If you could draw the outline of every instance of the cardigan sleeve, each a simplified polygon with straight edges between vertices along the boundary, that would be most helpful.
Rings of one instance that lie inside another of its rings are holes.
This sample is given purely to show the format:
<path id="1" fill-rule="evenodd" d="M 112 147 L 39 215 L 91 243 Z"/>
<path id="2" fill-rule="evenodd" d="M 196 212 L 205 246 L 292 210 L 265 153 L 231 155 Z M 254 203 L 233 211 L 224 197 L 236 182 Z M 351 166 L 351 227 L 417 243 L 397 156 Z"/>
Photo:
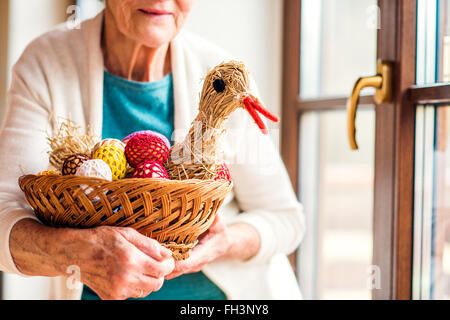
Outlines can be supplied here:
<path id="1" fill-rule="evenodd" d="M 9 241 L 11 231 L 15 223 L 25 218 L 34 219 L 38 221 L 18 185 L 18 179 L 22 174 L 35 173 L 48 168 L 48 161 L 46 133 L 49 116 L 49 111 L 46 106 L 45 95 L 39 95 L 39 87 L 45 88 L 45 80 L 38 65 L 34 65 L 32 61 L 26 61 L 22 58 L 13 68 L 11 85 L 8 95 L 7 111 L 0 135 L 0 261 L 0 270 L 9 273 L 21 274 L 15 265 L 10 252 Z"/>
<path id="2" fill-rule="evenodd" d="M 260 249 L 256 255 L 246 263 L 252 264 L 267 263 L 270 258 L 279 253 L 288 254 L 294 251 L 302 240 L 305 230 L 305 224 L 303 208 L 297 199 L 285 167 L 278 150 L 273 142 L 271 135 L 277 136 L 279 130 L 269 130 L 269 135 L 262 134 L 247 112 L 242 109 L 236 111 L 229 119 L 233 122 L 227 148 L 234 151 L 228 153 L 230 158 L 226 159 L 234 185 L 234 195 L 241 212 L 228 223 L 244 222 L 250 224 L 258 231 L 261 241 Z"/>

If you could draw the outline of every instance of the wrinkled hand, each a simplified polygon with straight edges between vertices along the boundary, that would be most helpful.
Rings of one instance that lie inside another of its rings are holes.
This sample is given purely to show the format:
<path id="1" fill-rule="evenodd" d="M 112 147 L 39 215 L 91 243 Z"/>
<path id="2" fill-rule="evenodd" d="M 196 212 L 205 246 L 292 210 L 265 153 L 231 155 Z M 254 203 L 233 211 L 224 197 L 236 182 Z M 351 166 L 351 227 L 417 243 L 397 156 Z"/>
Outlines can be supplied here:
<path id="1" fill-rule="evenodd" d="M 216 216 L 215 220 L 208 230 L 199 238 L 199 242 L 192 250 L 188 259 L 185 260 L 175 261 L 175 267 L 172 273 L 168 274 L 165 278 L 167 280 L 175 278 L 183 274 L 199 272 L 206 264 L 223 258 L 227 253 L 230 247 L 230 239 L 228 234 L 226 225 L 223 222 L 221 216 Z"/>
<path id="2" fill-rule="evenodd" d="M 80 273 L 77 280 L 87 285 L 92 289 L 103 299 L 124 299 L 132 297 L 143 297 L 160 289 L 164 281 L 164 277 L 172 272 L 174 268 L 174 262 L 171 251 L 160 244 L 155 240 L 145 236 L 133 229 L 127 228 L 104 226 L 90 229 L 50 228 L 30 219 L 23 219 L 14 225 L 10 235 L 10 251 L 17 268 L 24 274 L 34 276 L 69 276 L 68 267 L 74 266 L 79 268 Z"/>
<path id="3" fill-rule="evenodd" d="M 78 253 L 83 258 L 80 264 L 82 277 L 82 281 L 97 293 L 103 299 L 126 299 L 132 297 L 143 297 L 148 295 L 152 292 L 157 291 L 163 286 L 164 277 L 174 269 L 174 262 L 171 251 L 160 245 L 157 241 L 143 235 L 132 228 L 100 227 L 92 230 L 87 250 Z"/>

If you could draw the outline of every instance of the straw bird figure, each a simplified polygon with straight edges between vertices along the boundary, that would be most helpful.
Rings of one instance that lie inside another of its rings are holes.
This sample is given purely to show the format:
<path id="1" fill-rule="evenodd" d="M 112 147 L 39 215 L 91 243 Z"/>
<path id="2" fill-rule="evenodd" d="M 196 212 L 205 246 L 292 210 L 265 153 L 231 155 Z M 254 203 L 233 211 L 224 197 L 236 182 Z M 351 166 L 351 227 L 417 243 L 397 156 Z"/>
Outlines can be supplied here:
<path id="1" fill-rule="evenodd" d="M 224 131 L 223 123 L 237 108 L 245 108 L 264 134 L 267 134 L 268 130 L 258 113 L 277 123 L 278 118 L 265 109 L 258 100 L 249 91 L 249 74 L 243 62 L 231 61 L 217 66 L 209 72 L 205 78 L 199 104 L 199 112 L 192 124 L 188 134 L 182 142 L 177 143 L 171 148 L 169 159 L 165 165 L 170 179 L 180 180 L 191 179 L 210 179 L 214 177 L 220 163 L 217 158 L 219 138 Z"/>

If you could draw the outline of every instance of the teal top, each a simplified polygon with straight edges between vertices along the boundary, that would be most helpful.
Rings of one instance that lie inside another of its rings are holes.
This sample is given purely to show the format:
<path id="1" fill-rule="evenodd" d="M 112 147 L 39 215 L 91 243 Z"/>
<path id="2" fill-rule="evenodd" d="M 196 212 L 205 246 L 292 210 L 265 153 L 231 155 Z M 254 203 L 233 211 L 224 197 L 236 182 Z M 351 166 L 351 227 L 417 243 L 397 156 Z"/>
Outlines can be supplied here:
<path id="1" fill-rule="evenodd" d="M 174 104 L 172 75 L 170 74 L 155 82 L 140 82 L 130 81 L 113 75 L 105 71 L 104 76 L 103 107 L 103 124 L 102 135 L 103 139 L 108 138 L 122 139 L 131 133 L 142 130 L 153 130 L 165 135 L 170 141 L 174 127 Z M 163 287 L 158 291 L 138 300 L 226 300 L 226 294 L 217 286 L 202 272 L 181 275 L 174 279 L 165 281 Z M 88 287 L 84 286 L 81 300 L 95 300 L 100 299 L 96 293 Z"/>
<path id="2" fill-rule="evenodd" d="M 102 134 L 103 138 L 113 138 L 121 140 L 133 132 L 144 130 L 152 130 L 160 133 L 164 135 L 171 141 L 171 136 L 174 129 L 174 106 L 172 74 L 171 73 L 160 80 L 152 82 L 142 82 L 130 81 L 111 74 L 105 71 L 104 76 L 103 103 L 103 119 Z"/>

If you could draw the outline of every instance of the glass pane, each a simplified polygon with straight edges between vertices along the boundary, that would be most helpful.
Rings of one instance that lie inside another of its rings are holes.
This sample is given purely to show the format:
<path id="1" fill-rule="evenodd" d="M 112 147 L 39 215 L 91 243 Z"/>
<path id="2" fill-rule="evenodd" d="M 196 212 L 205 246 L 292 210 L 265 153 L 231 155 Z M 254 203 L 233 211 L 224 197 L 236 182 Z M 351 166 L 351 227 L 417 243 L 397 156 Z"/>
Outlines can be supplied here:
<path id="1" fill-rule="evenodd" d="M 377 29 L 379 25 L 379 11 L 376 0 L 303 0 L 301 11 L 301 61 L 300 92 L 301 98 L 306 99 L 335 96 L 349 96 L 355 81 L 361 76 L 375 74 L 376 68 L 377 40 Z M 364 91 L 365 95 L 374 92 L 370 89 Z"/>
<path id="2" fill-rule="evenodd" d="M 417 71 L 416 82 L 419 84 L 430 84 L 440 82 L 450 82 L 450 0 L 418 0 L 417 15 Z"/>
<path id="3" fill-rule="evenodd" d="M 416 116 L 416 147 L 415 164 L 414 241 L 413 268 L 413 299 L 450 299 L 450 106 L 441 107 L 429 106 L 418 106 Z"/>
<path id="4" fill-rule="evenodd" d="M 438 21 L 439 25 L 438 28 L 439 39 L 438 44 L 438 81 L 443 82 L 450 82 L 450 0 L 439 0 L 438 5 Z"/>
<path id="5" fill-rule="evenodd" d="M 299 197 L 305 207 L 305 211 L 308 231 L 299 251 L 299 280 L 305 299 L 371 299 L 371 288 L 368 284 L 372 260 L 372 233 L 375 113 L 373 109 L 360 109 L 358 113 L 356 126 L 364 129 L 357 132 L 360 148 L 357 152 L 351 151 L 347 141 L 346 120 L 346 110 L 319 112 L 307 112 L 300 117 L 300 184 Z"/>

